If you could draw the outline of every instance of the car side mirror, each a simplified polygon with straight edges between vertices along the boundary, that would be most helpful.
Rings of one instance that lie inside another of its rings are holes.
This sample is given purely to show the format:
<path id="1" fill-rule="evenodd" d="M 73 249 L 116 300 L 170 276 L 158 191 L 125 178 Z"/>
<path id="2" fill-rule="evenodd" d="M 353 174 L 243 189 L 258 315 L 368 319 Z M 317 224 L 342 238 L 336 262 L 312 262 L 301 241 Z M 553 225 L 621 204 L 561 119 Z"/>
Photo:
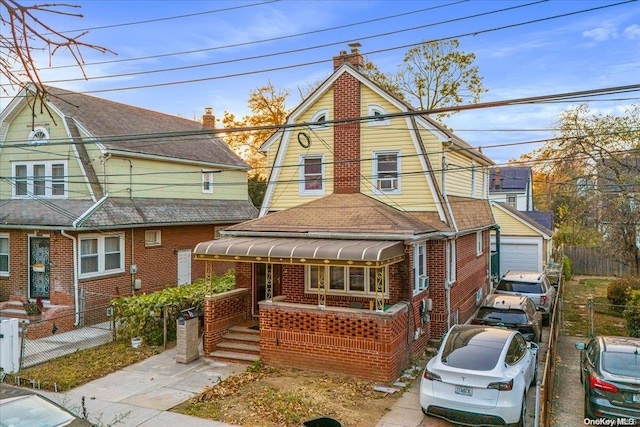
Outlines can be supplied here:
<path id="1" fill-rule="evenodd" d="M 538 351 L 537 350 L 539 349 L 539 345 L 533 342 L 527 342 L 527 345 L 530 349 Z"/>
<path id="2" fill-rule="evenodd" d="M 580 350 L 584 350 L 586 348 L 586 344 L 584 343 L 576 343 L 575 346 L 576 349 Z"/>

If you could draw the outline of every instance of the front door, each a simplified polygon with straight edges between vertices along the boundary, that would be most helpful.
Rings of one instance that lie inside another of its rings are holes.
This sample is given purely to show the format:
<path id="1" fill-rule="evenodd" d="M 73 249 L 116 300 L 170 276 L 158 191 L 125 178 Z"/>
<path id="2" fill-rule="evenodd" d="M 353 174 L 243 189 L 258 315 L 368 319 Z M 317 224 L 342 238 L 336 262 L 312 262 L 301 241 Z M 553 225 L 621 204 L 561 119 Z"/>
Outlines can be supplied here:
<path id="1" fill-rule="evenodd" d="M 50 282 L 49 278 L 50 268 L 50 261 L 49 257 L 50 249 L 50 242 L 48 237 L 36 237 L 34 236 L 29 238 L 29 298 L 35 298 L 50 299 Z"/>
<path id="2" fill-rule="evenodd" d="M 191 284 L 191 250 L 179 250 L 177 254 L 177 285 Z"/>
<path id="3" fill-rule="evenodd" d="M 259 309 L 258 302 L 266 299 L 266 288 L 268 276 L 267 271 L 268 265 L 271 269 L 272 293 L 272 298 L 280 294 L 281 276 L 281 264 L 272 264 L 256 263 L 254 266 L 254 284 L 253 313 L 254 317 L 259 315 Z"/>

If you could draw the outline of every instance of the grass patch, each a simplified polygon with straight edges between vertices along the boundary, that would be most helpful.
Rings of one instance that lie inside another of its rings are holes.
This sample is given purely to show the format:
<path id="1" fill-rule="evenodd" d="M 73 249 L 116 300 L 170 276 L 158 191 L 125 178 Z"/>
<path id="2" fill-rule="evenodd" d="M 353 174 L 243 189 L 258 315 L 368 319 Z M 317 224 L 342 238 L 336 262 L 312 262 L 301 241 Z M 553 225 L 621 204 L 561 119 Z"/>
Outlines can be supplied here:
<path id="1" fill-rule="evenodd" d="M 588 337 L 589 335 L 588 302 L 589 298 L 593 299 L 594 305 L 595 335 L 628 336 L 626 324 L 621 312 L 614 310 L 607 299 L 607 286 L 615 279 L 591 278 L 582 278 L 578 280 L 565 281 L 564 292 L 562 299 L 562 333 L 566 335 Z"/>
<path id="2" fill-rule="evenodd" d="M 5 382 L 13 384 L 16 376 L 19 377 L 21 385 L 30 386 L 32 381 L 39 384 L 41 389 L 61 392 L 66 391 L 145 359 L 162 351 L 158 348 L 145 346 L 136 349 L 132 348 L 128 342 L 113 342 L 92 348 L 86 349 L 48 361 L 39 365 L 23 369 L 17 374 L 8 374 Z"/>

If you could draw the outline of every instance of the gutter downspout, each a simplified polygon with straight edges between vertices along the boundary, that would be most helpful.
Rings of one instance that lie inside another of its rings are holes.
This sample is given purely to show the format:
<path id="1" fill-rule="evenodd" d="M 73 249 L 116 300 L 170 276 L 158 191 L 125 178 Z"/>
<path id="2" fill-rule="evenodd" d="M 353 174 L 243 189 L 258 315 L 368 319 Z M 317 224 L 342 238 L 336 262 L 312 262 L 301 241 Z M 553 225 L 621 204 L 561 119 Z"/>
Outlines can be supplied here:
<path id="1" fill-rule="evenodd" d="M 79 301 L 79 289 L 78 274 L 77 251 L 77 238 L 68 234 L 63 229 L 59 232 L 64 236 L 72 240 L 73 244 L 73 250 L 72 254 L 73 262 L 73 272 L 74 294 L 74 305 L 75 319 L 74 326 L 78 326 L 80 322 Z"/>
<path id="2" fill-rule="evenodd" d="M 455 236 L 457 236 L 459 232 L 446 192 L 446 175 L 448 167 L 446 156 L 447 148 L 449 148 L 453 145 L 453 141 L 450 139 L 443 143 L 442 156 L 442 195 L 444 200 L 452 222 L 452 225 L 455 231 Z M 447 333 L 451 327 L 451 299 L 450 292 L 452 284 L 449 278 L 445 278 L 445 283 L 444 283 L 447 317 Z M 444 243 L 448 246 L 448 240 Z M 449 257 L 453 256 L 450 252 Z"/>

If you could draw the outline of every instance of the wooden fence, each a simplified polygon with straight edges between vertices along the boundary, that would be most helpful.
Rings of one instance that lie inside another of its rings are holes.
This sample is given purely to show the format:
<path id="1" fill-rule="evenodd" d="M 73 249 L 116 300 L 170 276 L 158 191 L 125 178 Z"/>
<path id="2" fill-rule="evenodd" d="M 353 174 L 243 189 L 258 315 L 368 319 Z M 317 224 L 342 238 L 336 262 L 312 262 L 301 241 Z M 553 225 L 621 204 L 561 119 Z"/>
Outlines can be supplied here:
<path id="1" fill-rule="evenodd" d="M 631 268 L 598 248 L 594 248 L 581 246 L 564 246 L 564 253 L 571 261 L 571 268 L 572 274 L 577 275 L 605 276 L 624 277 L 632 274 Z"/>

